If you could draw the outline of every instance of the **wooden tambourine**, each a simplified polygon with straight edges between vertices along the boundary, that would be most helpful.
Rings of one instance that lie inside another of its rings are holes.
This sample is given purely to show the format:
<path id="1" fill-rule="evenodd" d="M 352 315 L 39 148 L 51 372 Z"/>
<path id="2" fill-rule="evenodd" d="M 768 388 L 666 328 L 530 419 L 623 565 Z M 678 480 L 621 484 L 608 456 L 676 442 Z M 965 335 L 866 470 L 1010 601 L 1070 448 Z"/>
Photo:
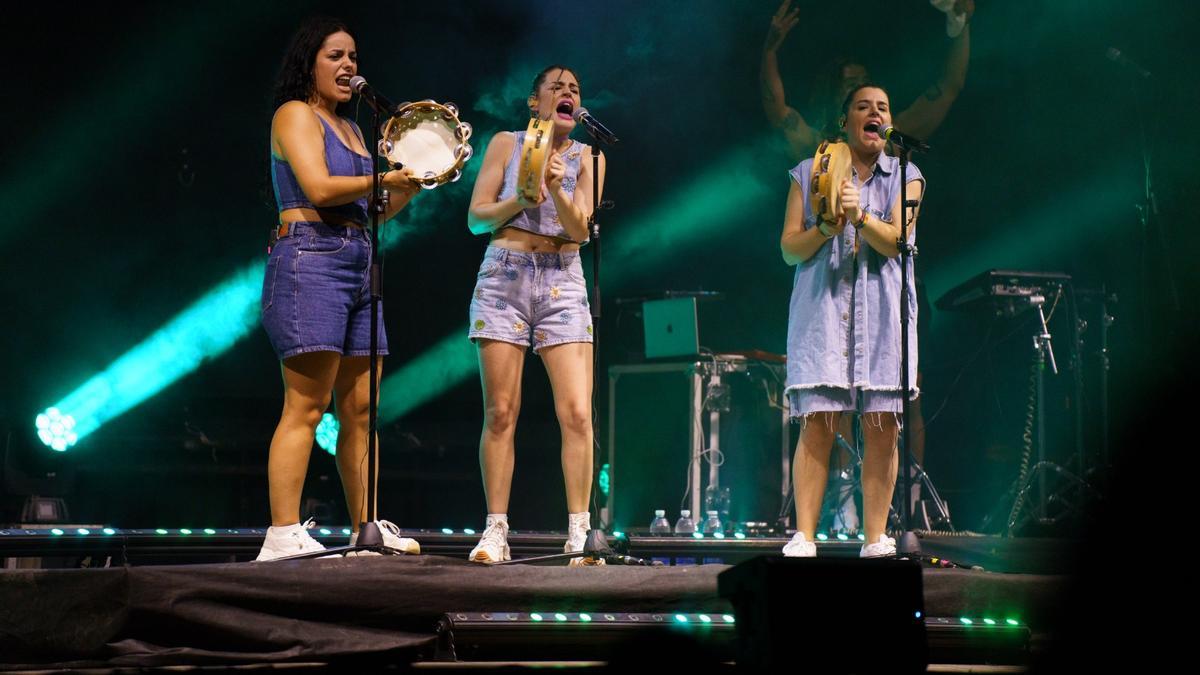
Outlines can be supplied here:
<path id="1" fill-rule="evenodd" d="M 378 151 L 394 169 L 409 168 L 412 172 L 412 180 L 423 188 L 432 189 L 443 184 L 456 181 L 461 177 L 461 169 L 474 153 L 468 141 L 472 132 L 471 124 L 459 120 L 457 107 L 452 103 L 439 104 L 431 99 L 402 105 L 385 124 Z"/>
<path id="2" fill-rule="evenodd" d="M 542 190 L 545 172 L 552 151 L 554 123 L 550 120 L 543 120 L 535 117 L 530 120 L 525 134 L 519 159 L 517 189 L 521 197 L 530 202 L 541 203 L 543 199 Z"/>
<path id="3" fill-rule="evenodd" d="M 811 213 L 818 217 L 819 221 L 833 224 L 837 222 L 840 205 L 840 188 L 843 181 L 851 178 L 853 172 L 851 156 L 847 143 L 839 141 L 835 142 L 823 141 L 815 152 L 810 178 L 810 203 Z"/>

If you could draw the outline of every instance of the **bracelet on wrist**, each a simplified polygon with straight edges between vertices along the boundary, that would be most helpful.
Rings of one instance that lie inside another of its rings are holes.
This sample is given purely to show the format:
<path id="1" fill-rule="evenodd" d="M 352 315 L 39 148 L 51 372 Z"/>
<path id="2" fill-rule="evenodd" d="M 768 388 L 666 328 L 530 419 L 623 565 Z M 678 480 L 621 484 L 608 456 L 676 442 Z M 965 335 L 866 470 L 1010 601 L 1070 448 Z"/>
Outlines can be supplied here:
<path id="1" fill-rule="evenodd" d="M 830 239 L 834 237 L 834 232 L 830 231 L 827 227 L 825 221 L 818 222 L 817 228 L 822 236 L 826 239 Z"/>
<path id="2" fill-rule="evenodd" d="M 861 230 L 865 226 L 867 218 L 869 214 L 864 208 L 861 213 L 860 218 L 855 221 L 854 224 L 855 229 Z"/>

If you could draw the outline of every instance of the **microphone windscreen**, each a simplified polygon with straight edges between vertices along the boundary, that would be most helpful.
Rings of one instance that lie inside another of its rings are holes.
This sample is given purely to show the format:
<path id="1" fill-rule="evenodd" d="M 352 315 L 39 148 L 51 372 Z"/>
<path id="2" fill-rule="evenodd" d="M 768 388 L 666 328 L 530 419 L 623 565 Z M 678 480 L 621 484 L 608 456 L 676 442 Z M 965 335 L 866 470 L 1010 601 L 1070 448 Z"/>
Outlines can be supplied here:
<path id="1" fill-rule="evenodd" d="M 578 122 L 583 116 L 588 114 L 587 108 L 583 107 L 579 107 L 574 110 L 572 114 L 573 119 Z"/>
<path id="2" fill-rule="evenodd" d="M 356 75 L 349 80 L 349 87 L 356 92 L 361 92 L 364 86 L 366 86 L 367 82 L 361 75 Z"/>

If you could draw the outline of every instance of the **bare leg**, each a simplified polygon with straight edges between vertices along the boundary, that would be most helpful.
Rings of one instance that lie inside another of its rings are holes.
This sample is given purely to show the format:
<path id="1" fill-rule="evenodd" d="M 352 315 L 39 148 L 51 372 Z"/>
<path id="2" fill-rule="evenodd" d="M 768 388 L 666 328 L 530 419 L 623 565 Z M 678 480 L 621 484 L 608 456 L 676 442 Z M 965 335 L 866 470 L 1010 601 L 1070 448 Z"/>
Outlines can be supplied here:
<path id="1" fill-rule="evenodd" d="M 316 427 L 329 402 L 340 355 L 333 352 L 311 352 L 290 357 L 283 362 L 282 369 L 285 390 L 282 414 L 271 441 L 268 463 L 269 498 L 272 526 L 285 526 L 300 522 L 300 501 Z"/>
<path id="2" fill-rule="evenodd" d="M 555 408 L 561 431 L 561 457 L 568 511 L 574 513 L 588 512 L 593 470 L 592 390 L 593 352 L 591 343 L 566 343 L 545 348 L 539 351 L 550 378 L 555 401 Z"/>
<path id="3" fill-rule="evenodd" d="M 353 531 L 357 532 L 367 514 L 366 487 L 368 473 L 366 460 L 367 448 L 367 430 L 369 419 L 369 395 L 370 389 L 369 356 L 343 357 L 337 373 L 334 386 L 336 411 L 339 423 L 339 430 L 336 457 Z M 377 435 L 376 440 L 376 489 L 378 484 L 379 453 Z M 378 363 L 377 373 L 382 374 L 382 358 Z M 378 500 L 376 491 L 376 513 Z"/>
<path id="4" fill-rule="evenodd" d="M 875 543 L 886 531 L 887 518 L 897 477 L 898 463 L 897 445 L 898 431 L 897 416 L 891 413 L 865 413 L 862 417 L 862 430 L 865 442 L 862 477 L 864 508 L 864 526 L 867 543 Z"/>
<path id="5" fill-rule="evenodd" d="M 828 477 L 830 454 L 841 412 L 816 412 L 806 416 L 792 464 L 795 506 L 797 515 L 797 531 L 804 533 L 807 540 L 812 541 L 819 521 L 821 505 Z"/>
<path id="6" fill-rule="evenodd" d="M 484 402 L 485 420 L 480 442 L 480 461 L 488 513 L 507 513 L 515 459 L 514 437 L 521 399 L 521 379 L 525 355 L 525 347 L 498 341 L 482 339 L 477 342 Z"/>

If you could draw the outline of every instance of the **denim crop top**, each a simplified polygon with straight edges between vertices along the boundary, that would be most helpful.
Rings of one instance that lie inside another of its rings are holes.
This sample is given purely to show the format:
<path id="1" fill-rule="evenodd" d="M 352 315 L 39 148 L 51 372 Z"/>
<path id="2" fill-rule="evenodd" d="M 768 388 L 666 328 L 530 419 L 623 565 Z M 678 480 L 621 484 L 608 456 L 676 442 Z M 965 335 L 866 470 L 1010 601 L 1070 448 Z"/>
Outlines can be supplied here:
<path id="1" fill-rule="evenodd" d="M 552 199 L 547 199 L 536 208 L 524 209 L 503 225 L 532 232 L 538 234 L 573 241 L 559 221 L 556 208 Z M 502 185 L 498 198 L 502 200 L 515 195 L 521 152 L 525 136 L 525 131 L 515 131 L 513 151 L 506 168 Z M 562 186 L 567 195 L 573 196 L 580 171 L 583 152 L 585 146 L 577 141 L 572 140 L 571 144 L 562 155 L 566 168 Z M 578 243 L 587 243 L 586 239 Z"/>
<path id="2" fill-rule="evenodd" d="M 372 158 L 359 155 L 344 144 L 326 121 L 317 115 L 325 129 L 324 140 L 324 157 L 329 176 L 355 176 L 370 175 L 374 162 Z M 288 162 L 278 158 L 271 152 L 271 173 L 274 192 L 278 210 L 301 207 L 317 209 L 305 194 Z M 340 205 L 320 208 L 320 210 L 341 216 L 363 225 L 367 224 L 367 199 L 365 196 L 355 201 Z"/>

